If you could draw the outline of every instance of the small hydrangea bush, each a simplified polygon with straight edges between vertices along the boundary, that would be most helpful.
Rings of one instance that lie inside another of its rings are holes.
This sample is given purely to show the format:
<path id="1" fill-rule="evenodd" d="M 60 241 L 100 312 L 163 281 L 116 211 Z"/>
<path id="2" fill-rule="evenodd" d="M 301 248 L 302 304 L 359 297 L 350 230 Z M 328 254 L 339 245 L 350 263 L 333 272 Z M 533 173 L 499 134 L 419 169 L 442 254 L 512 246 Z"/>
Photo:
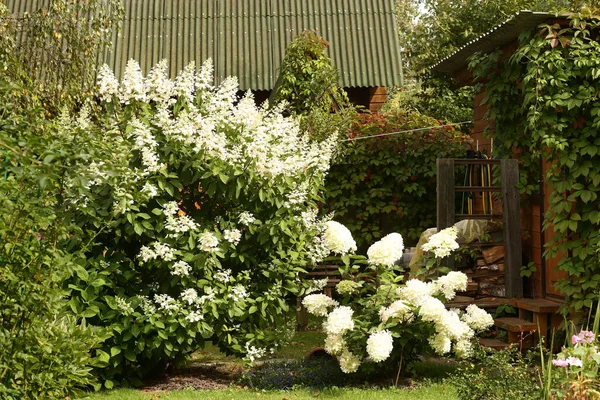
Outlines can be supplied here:
<path id="1" fill-rule="evenodd" d="M 444 301 L 453 299 L 457 291 L 466 290 L 467 278 L 463 273 L 453 271 L 430 282 L 413 279 L 403 283 L 401 271 L 394 265 L 402 256 L 403 240 L 400 234 L 392 233 L 370 246 L 366 257 L 347 254 L 342 254 L 340 272 L 344 279 L 337 284 L 338 301 L 321 294 L 310 294 L 302 300 L 309 313 L 324 317 L 323 329 L 327 334 L 324 347 L 329 354 L 337 356 L 342 370 L 347 373 L 356 372 L 362 363 L 379 363 L 391 360 L 401 360 L 430 351 L 440 355 L 454 354 L 461 357 L 469 356 L 472 351 L 472 341 L 476 333 L 490 327 L 494 321 L 488 313 L 474 305 L 470 305 L 465 312 L 445 309 Z M 339 248 L 354 249 L 345 231 L 338 226 L 332 231 L 327 233 L 325 237 L 339 236 Z M 436 247 L 430 249 L 434 254 L 447 255 L 449 250 L 441 247 L 453 249 L 456 244 L 446 241 L 441 241 Z"/>
<path id="2" fill-rule="evenodd" d="M 300 130 L 297 119 L 282 116 L 282 108 L 257 107 L 250 93 L 238 100 L 236 78 L 228 78 L 219 86 L 214 87 L 210 60 L 197 70 L 192 63 L 174 80 L 167 78 L 167 64 L 161 61 L 145 78 L 136 62 L 130 60 L 120 83 L 106 66 L 101 68 L 98 83 L 102 109 L 93 121 L 85 107 L 77 118 L 62 117 L 63 131 L 73 136 L 92 133 L 104 137 L 105 152 L 64 177 L 66 187 L 79 188 L 65 193 L 65 200 L 89 241 L 79 240 L 87 251 L 76 278 L 69 282 L 71 310 L 92 324 L 108 327 L 112 336 L 95 355 L 104 368 L 97 370 L 108 389 L 119 382 L 140 383 L 141 378 L 183 358 L 210 340 L 222 350 L 255 360 L 274 347 L 288 307 L 286 299 L 303 293 L 298 278 L 304 267 L 324 258 L 324 221 L 317 219 L 318 190 L 323 184 L 336 140 L 336 134 L 321 142 L 310 141 Z"/>

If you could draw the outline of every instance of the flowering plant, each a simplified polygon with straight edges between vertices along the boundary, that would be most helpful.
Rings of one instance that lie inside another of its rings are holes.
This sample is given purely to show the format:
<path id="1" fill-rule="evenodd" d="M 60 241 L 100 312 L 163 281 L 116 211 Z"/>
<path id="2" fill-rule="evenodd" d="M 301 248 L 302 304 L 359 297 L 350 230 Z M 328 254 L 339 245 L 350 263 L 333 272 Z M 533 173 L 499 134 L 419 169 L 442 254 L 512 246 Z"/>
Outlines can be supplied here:
<path id="1" fill-rule="evenodd" d="M 453 352 L 459 356 L 468 356 L 471 352 L 471 342 L 476 332 L 484 330 L 493 324 L 493 319 L 488 313 L 474 305 L 470 305 L 465 312 L 447 310 L 443 302 L 452 299 L 457 291 L 466 290 L 467 278 L 463 273 L 453 271 L 433 281 L 426 282 L 415 279 L 402 283 L 403 275 L 394 263 L 402 257 L 403 241 L 400 234 L 391 233 L 369 247 L 366 257 L 345 254 L 341 256 L 342 264 L 340 272 L 343 278 L 336 288 L 340 300 L 333 300 L 321 294 L 313 294 L 305 297 L 303 301 L 309 312 L 326 318 L 322 326 L 326 333 L 325 350 L 330 354 L 338 357 L 342 370 L 347 373 L 355 372 L 363 362 L 379 363 L 389 360 L 400 360 L 404 357 L 431 350 L 441 355 Z"/>
<path id="2" fill-rule="evenodd" d="M 600 365 L 600 354 L 598 351 L 598 339 L 594 332 L 585 330 L 581 330 L 578 334 L 573 334 L 570 339 L 570 346 L 563 347 L 562 350 L 551 362 L 548 386 L 549 392 L 545 395 L 551 398 L 584 399 L 595 399 L 600 398 L 600 383 L 598 380 L 598 373 Z"/>
<path id="3" fill-rule="evenodd" d="M 130 60 L 120 82 L 106 66 L 101 68 L 98 83 L 102 109 L 92 121 L 85 107 L 78 117 L 63 116 L 60 124 L 64 136 L 103 135 L 104 157 L 91 157 L 64 177 L 65 186 L 64 201 L 85 233 L 101 231 L 98 237 L 85 244 L 85 259 L 69 284 L 72 310 L 92 324 L 108 327 L 111 337 L 97 353 L 104 369 L 98 371 L 107 387 L 122 382 L 134 383 L 169 364 L 180 360 L 210 340 L 224 351 L 255 360 L 271 348 L 282 335 L 272 327 L 282 327 L 288 306 L 285 297 L 300 294 L 299 276 L 305 266 L 322 258 L 324 222 L 317 217 L 318 190 L 322 187 L 336 141 L 336 135 L 316 143 L 301 132 L 298 119 L 284 116 L 281 108 L 258 107 L 250 93 L 239 100 L 237 80 L 231 77 L 214 87 L 210 60 L 197 70 L 192 63 L 173 80 L 169 78 L 166 61 L 160 63 L 145 77 L 137 63 Z"/>

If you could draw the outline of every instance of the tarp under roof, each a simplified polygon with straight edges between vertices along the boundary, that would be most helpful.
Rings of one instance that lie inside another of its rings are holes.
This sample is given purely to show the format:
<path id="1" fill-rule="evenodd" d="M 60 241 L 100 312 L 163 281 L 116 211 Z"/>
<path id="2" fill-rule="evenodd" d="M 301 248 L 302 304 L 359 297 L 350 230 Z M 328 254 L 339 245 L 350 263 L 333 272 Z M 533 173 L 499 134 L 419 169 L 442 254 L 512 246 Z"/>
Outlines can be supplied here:
<path id="1" fill-rule="evenodd" d="M 167 59 L 172 78 L 192 60 L 199 64 L 209 57 L 213 59 L 217 83 L 229 75 L 238 76 L 241 89 L 268 90 L 274 86 L 287 44 L 304 30 L 313 29 L 330 43 L 329 54 L 340 73 L 341 87 L 368 87 L 400 85 L 402 77 L 401 55 L 396 26 L 393 0 L 123 0 L 126 13 L 121 34 L 114 38 L 114 50 L 100 58 L 121 77 L 128 59 L 137 59 L 145 73 L 162 59 Z M 33 11 L 49 0 L 5 0 L 9 9 L 14 12 Z"/>
<path id="2" fill-rule="evenodd" d="M 430 68 L 434 71 L 446 73 L 453 73 L 467 66 L 469 57 L 477 52 L 488 53 L 517 39 L 520 34 L 524 31 L 535 27 L 547 21 L 556 15 L 544 12 L 535 12 L 527 10 L 523 10 L 514 15 L 511 19 L 495 27 L 490 31 L 471 41 L 447 57 L 441 60 Z"/>

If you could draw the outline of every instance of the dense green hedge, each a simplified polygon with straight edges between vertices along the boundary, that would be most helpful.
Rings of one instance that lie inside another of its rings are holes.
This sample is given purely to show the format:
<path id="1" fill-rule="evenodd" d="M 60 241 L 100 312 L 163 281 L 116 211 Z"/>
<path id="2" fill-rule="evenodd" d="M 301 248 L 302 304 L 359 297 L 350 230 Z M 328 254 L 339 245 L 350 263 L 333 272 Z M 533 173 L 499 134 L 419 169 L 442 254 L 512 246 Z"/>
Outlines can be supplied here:
<path id="1" fill-rule="evenodd" d="M 409 241 L 415 241 L 423 230 L 436 225 L 436 158 L 463 157 L 470 138 L 451 127 L 423 130 L 414 130 L 420 128 L 441 125 L 438 121 L 415 112 L 396 111 L 387 113 L 359 115 L 348 135 L 350 139 L 359 139 L 343 142 L 342 154 L 331 169 L 326 182 L 326 199 L 325 212 L 335 212 L 335 219 L 346 225 L 352 232 L 359 245 L 364 245 L 390 232 L 398 232 Z M 360 139 L 367 136 L 409 130 L 398 134 L 365 139 Z"/>

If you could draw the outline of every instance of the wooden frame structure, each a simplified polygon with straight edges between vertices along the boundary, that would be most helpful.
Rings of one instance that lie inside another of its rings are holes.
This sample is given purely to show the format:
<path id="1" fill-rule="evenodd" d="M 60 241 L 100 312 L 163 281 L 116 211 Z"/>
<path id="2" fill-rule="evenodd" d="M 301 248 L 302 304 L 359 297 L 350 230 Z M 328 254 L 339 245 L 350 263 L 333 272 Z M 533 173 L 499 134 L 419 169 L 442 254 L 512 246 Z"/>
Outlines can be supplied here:
<path id="1" fill-rule="evenodd" d="M 522 250 L 520 226 L 520 199 L 518 190 L 516 186 L 519 180 L 518 161 L 513 159 L 498 160 L 490 159 L 437 159 L 437 229 L 441 230 L 454 225 L 457 219 L 493 219 L 498 217 L 486 214 L 455 214 L 455 208 L 456 204 L 455 199 L 456 192 L 501 192 L 503 208 L 502 215 L 504 226 L 503 234 L 505 250 L 505 282 L 507 298 L 523 298 L 523 288 L 520 270 L 522 259 Z M 455 186 L 455 165 L 485 165 L 500 165 L 502 182 L 501 186 Z"/>

